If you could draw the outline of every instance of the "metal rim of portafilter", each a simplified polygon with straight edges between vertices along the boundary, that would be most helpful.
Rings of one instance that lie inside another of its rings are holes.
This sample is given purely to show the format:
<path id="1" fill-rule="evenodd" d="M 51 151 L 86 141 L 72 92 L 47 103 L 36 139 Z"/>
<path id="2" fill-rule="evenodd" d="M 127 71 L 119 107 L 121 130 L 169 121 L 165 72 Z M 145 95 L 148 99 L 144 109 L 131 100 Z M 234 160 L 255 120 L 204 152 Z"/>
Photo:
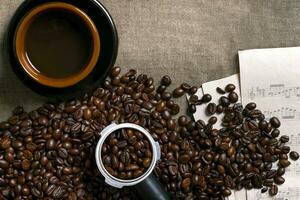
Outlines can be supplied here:
<path id="1" fill-rule="evenodd" d="M 112 124 L 103 129 L 99 136 L 101 136 L 96 147 L 95 154 L 96 163 L 99 170 L 108 185 L 118 188 L 121 188 L 129 186 L 135 191 L 134 193 L 139 199 L 148 200 L 168 200 L 170 199 L 169 195 L 164 188 L 157 179 L 152 173 L 154 169 L 156 164 L 160 159 L 161 152 L 160 148 L 159 143 L 154 140 L 149 132 L 144 128 L 138 125 L 130 123 L 124 123 L 120 124 L 112 123 Z M 102 154 L 101 156 L 102 147 L 107 137 L 112 133 L 121 129 L 133 129 L 141 132 L 148 140 L 150 144 L 152 151 L 152 160 L 150 165 L 146 172 L 145 172 L 140 176 L 136 178 L 127 180 L 120 179 L 110 174 L 106 169 L 102 161 Z"/>

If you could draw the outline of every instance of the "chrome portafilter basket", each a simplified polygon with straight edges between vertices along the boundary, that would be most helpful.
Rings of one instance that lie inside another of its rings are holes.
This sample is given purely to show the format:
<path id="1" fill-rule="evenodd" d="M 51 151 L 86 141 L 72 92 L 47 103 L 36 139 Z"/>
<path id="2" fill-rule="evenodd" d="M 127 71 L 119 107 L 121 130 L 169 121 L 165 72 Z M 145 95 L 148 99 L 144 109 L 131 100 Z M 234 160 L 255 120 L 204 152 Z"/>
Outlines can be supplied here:
<path id="1" fill-rule="evenodd" d="M 96 163 L 99 170 L 105 180 L 105 182 L 111 186 L 118 188 L 128 187 L 132 187 L 139 199 L 150 200 L 166 200 L 170 198 L 168 194 L 158 180 L 154 176 L 152 173 L 158 160 L 160 160 L 161 151 L 158 142 L 155 142 L 151 135 L 147 130 L 140 126 L 135 124 L 129 123 L 125 123 L 119 124 L 113 123 L 102 130 L 100 134 L 101 136 L 96 147 L 95 156 Z M 107 137 L 112 133 L 121 129 L 133 129 L 138 131 L 142 133 L 148 140 L 150 144 L 152 151 L 152 160 L 150 165 L 146 172 L 142 175 L 136 178 L 127 180 L 120 179 L 112 175 L 108 172 L 104 166 L 102 159 L 102 147 Z"/>

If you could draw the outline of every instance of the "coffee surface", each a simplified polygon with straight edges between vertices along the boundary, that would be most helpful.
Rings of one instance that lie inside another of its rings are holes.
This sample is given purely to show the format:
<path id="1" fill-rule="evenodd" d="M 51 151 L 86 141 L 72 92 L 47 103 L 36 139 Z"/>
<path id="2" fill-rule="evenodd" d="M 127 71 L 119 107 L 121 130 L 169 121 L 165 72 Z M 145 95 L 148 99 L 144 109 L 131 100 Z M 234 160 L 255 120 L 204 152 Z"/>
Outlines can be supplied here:
<path id="1" fill-rule="evenodd" d="M 92 51 L 92 39 L 91 34 L 88 29 L 83 20 L 77 16 L 69 12 L 61 10 L 52 10 L 40 14 L 30 25 L 27 32 L 25 40 L 25 49 L 28 57 L 35 69 L 44 75 L 53 78 L 64 78 L 80 72 L 88 62 Z"/>

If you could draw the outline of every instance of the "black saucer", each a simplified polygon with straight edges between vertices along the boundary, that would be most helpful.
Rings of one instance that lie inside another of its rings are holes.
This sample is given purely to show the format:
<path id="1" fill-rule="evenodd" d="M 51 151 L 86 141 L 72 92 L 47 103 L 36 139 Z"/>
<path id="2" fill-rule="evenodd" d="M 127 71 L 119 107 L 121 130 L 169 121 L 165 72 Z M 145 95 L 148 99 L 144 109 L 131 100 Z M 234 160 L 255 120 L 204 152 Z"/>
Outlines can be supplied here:
<path id="1" fill-rule="evenodd" d="M 57 0 L 57 1 L 71 4 L 79 8 L 89 15 L 97 27 L 101 38 L 101 52 L 96 66 L 90 75 L 75 85 L 64 88 L 54 88 L 42 85 L 35 81 L 26 73 L 17 59 L 14 46 L 15 46 L 15 34 L 19 23 L 26 14 L 33 8 L 41 4 L 49 2 L 53 2 L 53 0 L 27 0 L 22 3 L 15 13 L 10 23 L 7 36 L 8 52 L 9 57 L 13 71 L 14 71 L 24 84 L 36 92 L 42 95 L 61 99 L 64 98 L 72 98 L 88 92 L 99 86 L 115 63 L 118 50 L 118 36 L 117 31 L 111 16 L 101 3 L 97 0 Z"/>

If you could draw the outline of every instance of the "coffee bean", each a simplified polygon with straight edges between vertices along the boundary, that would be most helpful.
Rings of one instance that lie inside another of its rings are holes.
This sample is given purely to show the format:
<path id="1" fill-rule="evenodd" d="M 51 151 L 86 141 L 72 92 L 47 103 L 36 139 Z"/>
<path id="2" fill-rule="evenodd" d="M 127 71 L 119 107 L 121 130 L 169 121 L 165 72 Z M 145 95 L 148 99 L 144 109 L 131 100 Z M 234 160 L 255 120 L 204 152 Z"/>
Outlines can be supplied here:
<path id="1" fill-rule="evenodd" d="M 121 70 L 122 69 L 118 66 L 114 67 L 113 67 L 111 71 L 111 76 L 114 77 L 118 76 L 120 74 Z"/>
<path id="2" fill-rule="evenodd" d="M 0 143 L 0 149 L 6 149 L 10 147 L 11 145 L 11 140 L 7 137 L 3 137 L 5 138 L 1 138 Z"/>
<path id="3" fill-rule="evenodd" d="M 217 109 L 217 105 L 214 103 L 209 103 L 206 109 L 206 111 L 208 115 L 212 115 L 216 113 Z"/>
<path id="4" fill-rule="evenodd" d="M 8 162 L 4 160 L 0 160 L 0 167 L 1 169 L 5 169 L 9 168 L 9 163 Z"/>
<path id="5" fill-rule="evenodd" d="M 275 128 L 279 128 L 281 124 L 278 118 L 276 117 L 272 117 L 270 120 L 271 125 Z"/>
<path id="6" fill-rule="evenodd" d="M 275 183 L 279 185 L 283 184 L 285 181 L 285 179 L 284 178 L 280 176 L 276 176 L 275 178 L 274 176 L 274 183 Z"/>
<path id="7" fill-rule="evenodd" d="M 285 168 L 289 166 L 291 164 L 290 161 L 283 159 L 285 160 L 281 159 L 283 160 L 279 160 L 280 167 L 281 166 Z"/>
<path id="8" fill-rule="evenodd" d="M 214 117 L 210 117 L 208 121 L 208 123 L 212 125 L 216 123 L 217 122 L 217 118 L 213 116 Z"/>
<path id="9" fill-rule="evenodd" d="M 52 196 L 53 198 L 57 199 L 62 198 L 65 192 L 65 190 L 61 187 L 63 186 L 60 186 L 56 187 L 57 188 L 53 191 Z"/>
<path id="10" fill-rule="evenodd" d="M 143 161 L 143 165 L 146 169 L 147 168 L 150 166 L 152 160 L 149 158 L 145 158 Z"/>
<path id="11" fill-rule="evenodd" d="M 293 151 L 291 151 L 289 155 L 292 160 L 296 160 L 295 161 L 299 159 L 299 154 L 297 152 Z"/>
<path id="12" fill-rule="evenodd" d="M 186 83 L 182 83 L 180 87 L 185 91 L 187 91 L 191 89 L 191 86 L 190 85 Z"/>
<path id="13" fill-rule="evenodd" d="M 31 193 L 34 197 L 41 198 L 43 197 L 43 193 L 36 188 L 37 187 L 32 187 L 31 189 Z"/>
<path id="14" fill-rule="evenodd" d="M 201 100 L 203 103 L 207 103 L 211 101 L 212 100 L 212 96 L 209 94 L 204 94 L 201 99 Z"/>
<path id="15" fill-rule="evenodd" d="M 231 195 L 231 193 L 230 189 L 226 189 L 222 191 L 223 196 L 227 197 Z"/>
<path id="16" fill-rule="evenodd" d="M 72 174 L 72 168 L 70 167 L 65 167 L 62 169 L 62 173 L 66 175 L 68 175 Z"/>
<path id="17" fill-rule="evenodd" d="M 277 194 L 278 192 L 278 187 L 276 185 L 272 185 L 269 189 L 269 192 L 270 196 L 273 196 Z"/>
<path id="18" fill-rule="evenodd" d="M 49 139 L 48 141 L 47 139 L 46 147 L 48 150 L 52 150 L 55 149 L 56 143 L 54 139 Z"/>
<path id="19" fill-rule="evenodd" d="M 187 189 L 189 186 L 190 188 L 191 180 L 190 178 L 186 178 L 182 181 L 181 186 L 183 189 Z"/>
<path id="20" fill-rule="evenodd" d="M 161 84 L 165 86 L 169 86 L 172 82 L 171 78 L 167 75 L 166 75 L 164 76 L 163 76 L 161 80 Z"/>
<path id="21" fill-rule="evenodd" d="M 279 140 L 283 143 L 285 143 L 289 142 L 289 136 L 285 135 L 281 136 Z"/>
<path id="22" fill-rule="evenodd" d="M 174 98 L 178 98 L 184 95 L 184 90 L 181 88 L 176 88 L 173 92 L 173 96 Z"/>
<path id="23" fill-rule="evenodd" d="M 261 189 L 261 193 L 264 193 L 268 191 L 268 188 L 266 187 L 264 187 Z"/>
<path id="24" fill-rule="evenodd" d="M 222 88 L 218 87 L 217 86 L 216 90 L 218 93 L 222 95 L 226 93 Z"/>
<path id="25" fill-rule="evenodd" d="M 180 108 L 178 104 L 174 104 L 171 108 L 171 113 L 172 115 L 176 115 L 180 112 Z"/>
<path id="26" fill-rule="evenodd" d="M 68 200 L 77 200 L 77 194 L 74 192 L 70 192 L 68 195 Z"/>
<path id="27" fill-rule="evenodd" d="M 227 92 L 231 92 L 234 91 L 236 87 L 234 87 L 236 86 L 232 84 L 228 84 L 225 88 L 226 93 Z"/>
<path id="28" fill-rule="evenodd" d="M 198 103 L 199 97 L 196 95 L 191 95 L 189 98 L 189 102 L 195 104 L 197 101 Z"/>
<path id="29" fill-rule="evenodd" d="M 29 160 L 25 159 L 23 160 L 22 161 L 21 165 L 23 170 L 26 171 L 30 169 L 30 164 L 31 164 Z"/>
<path id="30" fill-rule="evenodd" d="M 185 163 L 189 162 L 190 158 L 189 155 L 183 155 L 179 157 L 179 162 L 181 163 Z"/>
<path id="31" fill-rule="evenodd" d="M 233 92 L 230 92 L 228 96 L 229 101 L 232 103 L 236 103 L 237 102 L 239 97 L 238 97 L 237 93 Z"/>
<path id="32" fill-rule="evenodd" d="M 189 107 L 189 112 L 193 113 L 192 114 L 196 112 L 197 109 L 195 104 L 190 104 Z"/>
<path id="33" fill-rule="evenodd" d="M 45 156 L 43 156 L 42 158 L 41 156 L 40 163 L 45 166 L 46 165 L 48 164 L 48 158 Z"/>
<path id="34" fill-rule="evenodd" d="M 217 105 L 216 110 L 217 113 L 219 114 L 223 112 L 224 110 L 223 106 L 221 105 Z"/>
<path id="35" fill-rule="evenodd" d="M 192 95 L 197 93 L 198 89 L 198 87 L 196 86 L 192 86 L 189 91 L 189 94 Z"/>
<path id="36" fill-rule="evenodd" d="M 230 105 L 230 102 L 228 98 L 224 96 L 222 96 L 219 100 L 220 105 L 223 105 L 221 106 L 226 107 Z"/>

